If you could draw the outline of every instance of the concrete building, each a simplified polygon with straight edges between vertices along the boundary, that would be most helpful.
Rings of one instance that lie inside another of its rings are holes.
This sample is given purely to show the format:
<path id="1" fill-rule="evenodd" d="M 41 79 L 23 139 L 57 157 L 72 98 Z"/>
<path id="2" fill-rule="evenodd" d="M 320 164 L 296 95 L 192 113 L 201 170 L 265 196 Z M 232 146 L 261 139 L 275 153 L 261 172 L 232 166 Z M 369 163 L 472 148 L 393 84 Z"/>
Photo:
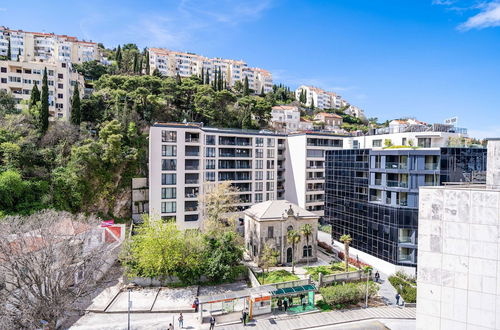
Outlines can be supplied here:
<path id="1" fill-rule="evenodd" d="M 200 124 L 192 124 L 167 123 L 151 125 L 149 140 L 149 214 L 167 219 L 174 219 L 180 229 L 199 228 L 201 223 L 201 213 L 198 207 L 198 195 L 203 193 L 207 185 L 223 181 L 231 181 L 239 190 L 240 203 L 237 208 L 242 211 L 256 203 L 283 198 L 283 188 L 282 180 L 284 168 L 283 160 L 286 136 L 272 132 L 214 128 L 204 127 Z"/>
<path id="2" fill-rule="evenodd" d="M 296 100 L 300 101 L 300 95 L 304 90 L 306 94 L 306 106 L 310 106 L 314 102 L 314 106 L 320 109 L 338 109 L 342 107 L 347 104 L 340 96 L 333 92 L 329 92 L 324 90 L 317 87 L 311 86 L 302 85 L 297 88 L 295 92 Z"/>
<path id="3" fill-rule="evenodd" d="M 73 70 L 71 63 L 50 60 L 46 62 L 40 62 L 26 61 L 22 56 L 20 61 L 0 61 L 0 89 L 4 90 L 12 94 L 18 103 L 18 109 L 22 108 L 21 100 L 28 101 L 34 84 L 37 84 L 40 91 L 41 89 L 44 69 L 47 68 L 48 76 L 49 100 L 49 112 L 51 119 L 60 119 L 67 120 L 70 118 L 71 102 L 74 86 L 78 83 L 81 98 L 83 97 L 84 89 L 84 80 L 82 76 Z"/>
<path id="4" fill-rule="evenodd" d="M 25 61 L 46 62 L 51 61 L 55 62 L 78 63 L 100 59 L 100 54 L 97 43 L 79 40 L 75 37 L 64 35 L 59 35 L 51 33 L 31 32 L 20 30 L 13 30 L 0 25 L 0 56 L 7 56 L 9 41 L 11 46 L 11 56 L 10 60 L 17 60 L 19 54 Z"/>
<path id="5" fill-rule="evenodd" d="M 300 121 L 298 125 L 299 131 L 311 131 L 314 129 L 314 125 L 312 121 L 309 120 L 304 118 L 300 118 Z"/>
<path id="6" fill-rule="evenodd" d="M 149 214 L 149 195 L 148 182 L 147 178 L 132 178 L 132 218 L 135 223 L 141 222 L 143 216 Z"/>
<path id="7" fill-rule="evenodd" d="M 500 176 L 500 139 L 488 140 L 488 164 L 486 185 L 452 185 L 436 187 L 421 187 L 420 192 L 420 202 L 418 232 L 419 260 L 418 264 L 417 317 L 417 329 L 500 329 Z"/>
<path id="8" fill-rule="evenodd" d="M 245 217 L 245 245 L 251 257 L 258 263 L 261 257 L 265 246 L 268 246 L 279 253 L 278 262 L 283 264 L 312 261 L 317 261 L 317 240 L 318 216 L 286 200 L 276 200 L 274 201 L 268 201 L 257 204 L 244 211 Z M 287 233 L 291 230 L 295 230 L 301 235 L 300 242 L 295 245 L 295 252 L 292 246 L 287 240 Z M 300 231 L 305 224 L 309 224 L 312 229 L 311 237 L 306 238 Z"/>
<path id="9" fill-rule="evenodd" d="M 156 68 L 162 75 L 174 77 L 178 74 L 182 77 L 200 76 L 208 77 L 209 81 L 214 81 L 216 72 L 220 71 L 224 80 L 229 87 L 233 87 L 237 81 L 243 83 L 246 77 L 249 83 L 249 87 L 256 93 L 262 92 L 266 93 L 271 91 L 273 86 L 272 75 L 269 71 L 263 69 L 248 67 L 247 63 L 235 60 L 216 58 L 209 58 L 196 54 L 181 52 L 158 48 L 148 48 L 151 71 L 152 73 Z"/>
<path id="10" fill-rule="evenodd" d="M 483 178 L 486 167 L 486 150 L 482 148 L 461 148 L 447 147 L 447 140 L 441 139 L 442 144 L 429 147 L 385 149 L 379 147 L 326 151 L 326 191 L 325 220 L 333 226 L 332 239 L 338 240 L 341 235 L 348 233 L 353 237 L 352 248 L 369 256 L 373 266 L 391 274 L 400 269 L 414 274 L 417 263 L 418 187 L 439 185 L 445 182 L 469 182 Z M 408 133 L 392 134 L 392 138 L 401 140 Z"/>
<path id="11" fill-rule="evenodd" d="M 315 115 L 314 120 L 316 121 L 324 124 L 324 129 L 327 130 L 331 130 L 338 129 L 342 126 L 343 122 L 343 121 L 342 117 L 336 114 L 332 113 L 330 113 L 320 112 Z"/>
<path id="12" fill-rule="evenodd" d="M 289 134 L 286 140 L 286 146 L 284 159 L 285 167 L 284 185 L 285 189 L 284 198 L 289 201 L 321 217 L 324 217 L 325 181 L 325 152 L 328 150 L 343 149 L 343 141 L 346 137 L 329 133 L 313 132 L 305 132 L 303 133 Z"/>
<path id="13" fill-rule="evenodd" d="M 281 132 L 295 132 L 300 130 L 300 122 L 301 120 L 299 107 L 295 106 L 278 105 L 273 107 L 271 113 L 271 125 L 274 130 Z"/>

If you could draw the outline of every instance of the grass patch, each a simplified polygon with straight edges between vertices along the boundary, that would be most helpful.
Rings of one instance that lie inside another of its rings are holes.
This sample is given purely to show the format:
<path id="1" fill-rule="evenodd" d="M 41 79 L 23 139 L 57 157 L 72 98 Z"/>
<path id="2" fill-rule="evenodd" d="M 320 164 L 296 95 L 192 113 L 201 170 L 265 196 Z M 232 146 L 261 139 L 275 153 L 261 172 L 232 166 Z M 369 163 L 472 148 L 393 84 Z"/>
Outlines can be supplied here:
<path id="1" fill-rule="evenodd" d="M 327 266 L 305 267 L 306 270 L 308 274 L 310 274 L 312 279 L 316 281 L 319 279 L 319 274 L 322 273 L 323 275 L 327 275 L 341 273 L 345 272 L 345 263 L 341 261 L 342 262 L 337 262 Z M 356 271 L 357 269 L 351 266 L 349 266 L 349 271 Z"/>
<path id="2" fill-rule="evenodd" d="M 323 232 L 325 232 L 329 234 L 333 233 L 332 232 L 332 226 L 330 225 L 320 225 L 318 229 Z"/>
<path id="3" fill-rule="evenodd" d="M 257 276 L 258 279 L 261 284 L 267 284 L 283 282 L 297 280 L 299 280 L 299 277 L 285 270 L 277 270 L 275 271 L 259 273 Z"/>

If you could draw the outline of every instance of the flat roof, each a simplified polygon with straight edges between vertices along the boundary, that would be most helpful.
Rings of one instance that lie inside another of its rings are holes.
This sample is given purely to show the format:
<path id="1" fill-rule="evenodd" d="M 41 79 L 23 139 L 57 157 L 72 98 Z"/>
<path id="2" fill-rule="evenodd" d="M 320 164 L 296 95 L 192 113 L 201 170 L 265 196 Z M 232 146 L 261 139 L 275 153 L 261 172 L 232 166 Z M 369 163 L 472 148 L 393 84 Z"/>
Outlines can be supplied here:
<path id="1" fill-rule="evenodd" d="M 239 134 L 252 135 L 260 135 L 282 137 L 286 137 L 287 135 L 283 133 L 274 132 L 269 130 L 255 130 L 247 129 L 225 128 L 219 128 L 215 127 L 203 126 L 201 124 L 193 123 L 156 123 L 151 126 L 154 127 L 168 127 L 175 128 L 198 129 L 206 132 L 221 133 Z"/>

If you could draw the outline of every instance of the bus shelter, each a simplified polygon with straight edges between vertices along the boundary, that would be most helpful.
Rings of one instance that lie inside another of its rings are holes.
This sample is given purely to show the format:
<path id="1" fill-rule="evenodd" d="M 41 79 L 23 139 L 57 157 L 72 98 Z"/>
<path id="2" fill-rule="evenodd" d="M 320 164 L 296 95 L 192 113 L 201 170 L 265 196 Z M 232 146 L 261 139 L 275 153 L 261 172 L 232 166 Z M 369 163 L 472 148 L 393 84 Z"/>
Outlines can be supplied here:
<path id="1" fill-rule="evenodd" d="M 308 284 L 306 285 L 282 288 L 275 290 L 271 292 L 272 298 L 272 307 L 277 308 L 281 305 L 283 310 L 286 301 L 287 308 L 287 312 L 292 313 L 299 313 L 314 310 L 316 309 L 315 304 L 315 294 L 316 288 L 314 284 Z"/>

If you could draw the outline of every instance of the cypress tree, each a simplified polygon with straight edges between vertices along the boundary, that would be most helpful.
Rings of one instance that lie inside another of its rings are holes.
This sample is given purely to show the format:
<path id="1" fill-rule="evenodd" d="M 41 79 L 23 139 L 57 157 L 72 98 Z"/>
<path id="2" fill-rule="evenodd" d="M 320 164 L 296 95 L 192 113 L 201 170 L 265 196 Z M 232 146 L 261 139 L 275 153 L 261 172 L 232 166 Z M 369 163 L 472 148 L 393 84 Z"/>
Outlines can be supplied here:
<path id="1" fill-rule="evenodd" d="M 210 85 L 210 73 L 209 69 L 207 69 L 206 78 L 206 84 L 209 85 Z"/>
<path id="2" fill-rule="evenodd" d="M 146 67 L 145 65 L 146 74 L 150 75 L 150 66 L 149 51 L 146 51 Z"/>
<path id="3" fill-rule="evenodd" d="M 81 105 L 78 84 L 75 84 L 72 100 L 71 107 L 71 122 L 75 125 L 80 125 L 81 119 Z"/>
<path id="4" fill-rule="evenodd" d="M 9 36 L 8 43 L 7 56 L 7 60 L 9 60 L 10 62 L 11 58 L 11 40 Z"/>
<path id="5" fill-rule="evenodd" d="M 176 78 L 176 80 L 177 84 L 181 84 L 182 80 L 181 81 L 181 77 L 179 73 L 177 73 Z"/>
<path id="6" fill-rule="evenodd" d="M 47 68 L 44 69 L 42 84 L 41 100 L 40 119 L 40 129 L 43 134 L 47 131 L 49 123 L 49 94 L 48 87 Z"/>
<path id="7" fill-rule="evenodd" d="M 120 68 L 121 70 L 122 62 L 122 56 L 121 49 L 120 45 L 119 45 L 116 52 L 116 58 L 115 58 L 117 62 L 118 68 Z"/>
<path id="8" fill-rule="evenodd" d="M 134 53 L 133 66 L 132 71 L 135 73 L 137 73 L 138 65 L 138 53 Z"/>
<path id="9" fill-rule="evenodd" d="M 206 84 L 205 83 L 204 68 L 202 68 L 201 74 L 201 78 L 202 84 Z"/>
<path id="10" fill-rule="evenodd" d="M 29 108 L 31 108 L 36 105 L 36 103 L 40 101 L 40 92 L 36 84 L 35 83 L 31 91 L 30 99 L 29 104 Z"/>
<path id="11" fill-rule="evenodd" d="M 248 78 L 249 77 L 245 76 L 244 83 L 244 95 L 247 96 L 248 96 L 250 92 L 249 89 L 249 85 Z"/>
<path id="12" fill-rule="evenodd" d="M 315 107 L 314 103 L 314 100 L 311 96 L 311 105 L 310 107 L 313 111 Z"/>
<path id="13" fill-rule="evenodd" d="M 218 89 L 220 91 L 222 91 L 224 82 L 223 79 L 221 68 L 219 68 L 219 72 Z"/>
<path id="14" fill-rule="evenodd" d="M 141 75 L 142 75 L 143 59 L 142 55 L 139 61 L 138 69 L 138 73 Z"/>

